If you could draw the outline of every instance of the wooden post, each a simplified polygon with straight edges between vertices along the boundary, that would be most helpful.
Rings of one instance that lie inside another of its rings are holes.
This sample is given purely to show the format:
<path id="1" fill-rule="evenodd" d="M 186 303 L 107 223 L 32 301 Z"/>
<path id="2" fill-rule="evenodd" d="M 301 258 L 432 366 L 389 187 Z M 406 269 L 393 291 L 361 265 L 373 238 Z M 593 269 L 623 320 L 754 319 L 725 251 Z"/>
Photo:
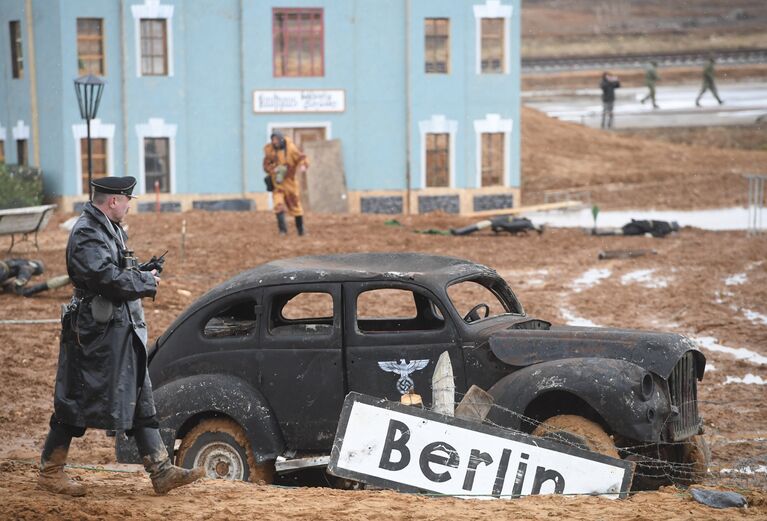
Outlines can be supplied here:
<path id="1" fill-rule="evenodd" d="M 449 416 L 454 416 L 455 394 L 455 385 L 453 375 L 452 365 L 450 359 L 449 354 L 446 350 L 440 356 L 435 367 L 432 379 L 432 390 L 433 394 L 432 407 L 432 411 Z"/>
<path id="2" fill-rule="evenodd" d="M 472 421 L 483 422 L 494 403 L 493 397 L 485 391 L 473 384 L 464 397 L 455 409 L 455 415 L 456 417 Z"/>

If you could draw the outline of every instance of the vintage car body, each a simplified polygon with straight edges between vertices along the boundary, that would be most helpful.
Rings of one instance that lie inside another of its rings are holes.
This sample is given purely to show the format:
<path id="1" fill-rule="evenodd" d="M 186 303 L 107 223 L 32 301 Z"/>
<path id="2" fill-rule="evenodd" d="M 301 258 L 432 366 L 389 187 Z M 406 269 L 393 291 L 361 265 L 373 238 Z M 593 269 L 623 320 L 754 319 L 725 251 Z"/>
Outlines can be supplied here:
<path id="1" fill-rule="evenodd" d="M 455 378 L 457 401 L 473 383 L 490 392 L 496 403 L 487 420 L 531 433 L 537 423 L 560 414 L 574 414 L 596 422 L 615 439 L 622 457 L 680 459 L 684 451 L 661 451 L 660 447 L 691 439 L 703 431 L 697 408 L 696 383 L 704 374 L 705 358 L 691 341 L 681 335 L 616 329 L 558 326 L 527 316 L 513 292 L 493 269 L 461 259 L 411 253 L 369 254 L 302 257 L 276 261 L 248 270 L 209 291 L 181 314 L 151 348 L 149 366 L 163 436 L 170 450 L 205 420 L 225 417 L 244 432 L 250 454 L 256 465 L 282 458 L 329 454 L 345 394 L 353 391 L 397 401 L 414 388 L 430 406 L 433 367 L 442 352 L 449 352 Z M 363 299 L 384 290 L 406 295 L 414 304 L 411 316 L 367 316 L 362 313 Z M 500 312 L 491 316 L 490 306 L 479 304 L 465 315 L 456 310 L 454 288 L 479 290 Z M 325 302 L 324 315 L 301 311 L 297 318 L 286 317 L 288 307 L 305 295 L 320 296 Z M 118 461 L 138 461 L 132 443 L 120 436 L 117 445 Z M 643 452 L 629 447 L 651 447 Z"/>

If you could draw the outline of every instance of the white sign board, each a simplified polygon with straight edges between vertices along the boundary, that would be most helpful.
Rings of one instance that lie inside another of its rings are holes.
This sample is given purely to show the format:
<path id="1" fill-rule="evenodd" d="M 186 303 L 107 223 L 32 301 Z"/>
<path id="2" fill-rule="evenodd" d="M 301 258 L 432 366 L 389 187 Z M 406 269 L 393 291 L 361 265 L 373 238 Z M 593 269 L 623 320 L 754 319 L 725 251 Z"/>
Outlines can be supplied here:
<path id="1" fill-rule="evenodd" d="M 310 113 L 341 112 L 345 111 L 345 91 L 341 89 L 329 90 L 310 89 L 306 90 L 255 90 L 253 95 L 254 113 Z"/>
<path id="2" fill-rule="evenodd" d="M 583 450 L 521 433 L 441 415 L 428 411 L 351 392 L 346 398 L 328 469 L 333 475 L 399 490 L 424 490 L 462 497 L 487 498 L 509 498 L 529 495 L 559 493 L 566 494 L 599 494 L 609 498 L 625 497 L 629 489 L 633 472 L 632 463 Z"/>

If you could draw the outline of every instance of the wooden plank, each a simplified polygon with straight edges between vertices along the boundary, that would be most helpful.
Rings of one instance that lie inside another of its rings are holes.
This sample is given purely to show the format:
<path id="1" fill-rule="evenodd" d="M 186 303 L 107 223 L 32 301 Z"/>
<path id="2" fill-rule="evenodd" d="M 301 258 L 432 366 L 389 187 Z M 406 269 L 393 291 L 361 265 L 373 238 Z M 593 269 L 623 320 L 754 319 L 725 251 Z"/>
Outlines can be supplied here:
<path id="1" fill-rule="evenodd" d="M 563 201 L 561 202 L 551 203 L 503 209 L 469 212 L 461 215 L 468 217 L 475 217 L 479 218 L 506 215 L 517 215 L 522 213 L 531 212 L 552 210 L 571 209 L 581 208 L 585 205 L 580 201 Z"/>
<path id="2" fill-rule="evenodd" d="M 455 417 L 471 421 L 482 422 L 489 412 L 494 403 L 493 397 L 487 392 L 473 384 L 455 410 Z"/>

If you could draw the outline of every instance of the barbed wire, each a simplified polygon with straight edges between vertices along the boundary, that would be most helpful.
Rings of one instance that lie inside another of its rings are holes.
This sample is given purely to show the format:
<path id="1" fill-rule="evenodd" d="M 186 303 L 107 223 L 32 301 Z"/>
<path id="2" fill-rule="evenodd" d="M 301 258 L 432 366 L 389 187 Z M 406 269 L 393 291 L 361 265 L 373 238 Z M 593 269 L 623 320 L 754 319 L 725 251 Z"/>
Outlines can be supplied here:
<path id="1" fill-rule="evenodd" d="M 709 461 L 704 470 L 700 462 L 675 461 L 661 456 L 663 450 L 683 449 L 685 445 L 690 443 L 690 438 L 673 442 L 660 440 L 656 442 L 639 442 L 628 445 L 623 444 L 615 446 L 622 458 L 630 460 L 636 463 L 633 477 L 665 482 L 669 484 L 686 486 L 695 483 L 755 482 L 767 481 L 767 452 L 762 452 L 736 461 L 733 468 L 713 464 Z M 491 406 L 517 419 L 520 425 L 529 425 L 529 432 L 546 423 L 546 419 L 542 421 L 497 404 Z M 589 449 L 556 432 L 549 432 L 545 437 L 567 446 L 583 449 Z M 732 443 L 751 443 L 767 447 L 767 436 L 762 438 L 736 440 Z M 680 406 L 695 404 L 710 404 L 711 400 L 692 400 L 680 403 Z M 736 400 L 718 403 L 731 405 L 739 402 L 753 404 L 753 400 Z M 507 426 L 497 424 L 485 418 L 483 423 L 508 430 Z M 668 416 L 661 427 L 662 433 L 673 420 Z M 455 392 L 457 398 L 462 398 L 466 393 Z M 723 443 L 714 442 L 710 444 L 716 447 Z M 758 471 L 765 466 L 765 472 Z M 657 455 L 648 454 L 654 451 Z"/>

